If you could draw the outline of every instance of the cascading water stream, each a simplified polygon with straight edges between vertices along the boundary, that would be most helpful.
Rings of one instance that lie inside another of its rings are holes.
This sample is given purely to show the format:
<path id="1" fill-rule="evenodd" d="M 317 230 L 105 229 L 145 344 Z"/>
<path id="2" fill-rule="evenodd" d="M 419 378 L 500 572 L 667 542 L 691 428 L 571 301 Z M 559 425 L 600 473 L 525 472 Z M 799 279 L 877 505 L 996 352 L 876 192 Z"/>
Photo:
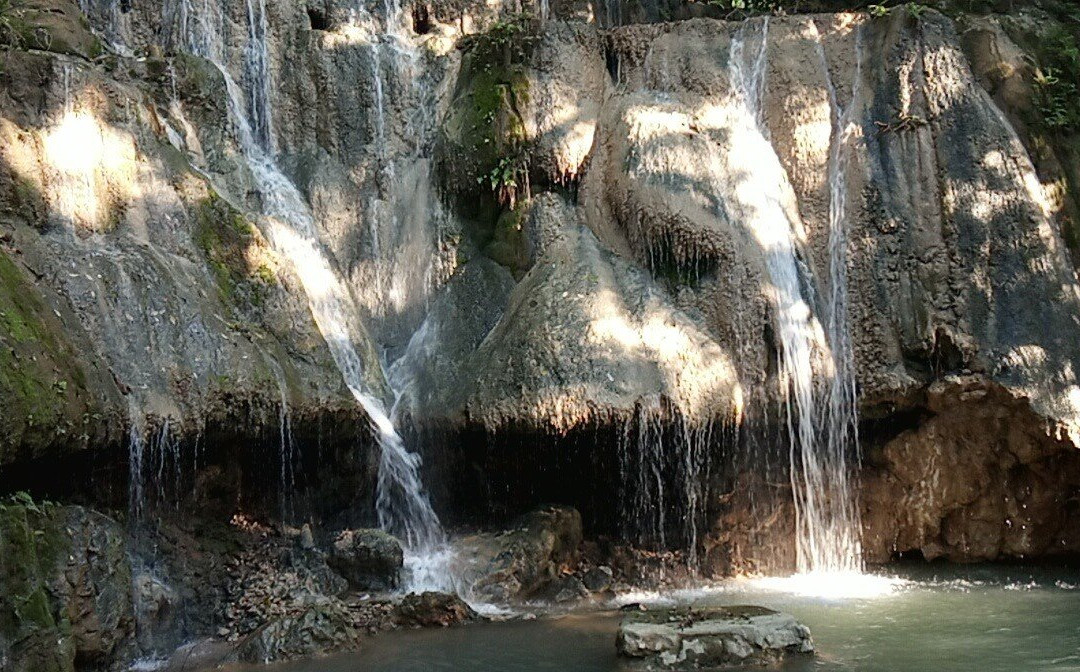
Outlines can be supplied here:
<path id="1" fill-rule="evenodd" d="M 830 164 L 831 207 L 830 212 L 830 241 L 832 284 L 829 305 L 831 342 L 839 347 L 831 349 L 813 312 L 812 279 L 799 258 L 795 226 L 785 205 L 795 201 L 790 184 L 765 130 L 762 105 L 766 84 L 769 20 L 745 23 L 732 39 L 729 57 L 729 74 L 738 118 L 731 139 L 731 154 L 746 158 L 751 179 L 742 179 L 734 190 L 746 224 L 762 248 L 771 285 L 780 343 L 780 382 L 789 442 L 791 483 L 796 513 L 797 568 L 800 574 L 861 571 L 855 506 L 848 476 L 847 452 L 853 439 L 854 393 L 850 363 L 837 361 L 850 356 L 846 333 L 846 275 L 840 267 L 846 263 L 843 233 L 845 186 L 841 161 L 843 147 L 834 147 Z M 829 378 L 827 387 L 815 380 L 815 365 Z M 837 115 L 836 129 L 845 124 L 848 114 Z M 757 42 L 757 53 L 747 54 L 749 42 Z M 757 22 L 761 26 L 757 35 L 746 36 Z M 842 134 L 833 143 L 842 145 Z"/>
<path id="2" fill-rule="evenodd" d="M 855 30 L 856 69 L 847 107 L 842 108 L 829 67 L 824 47 L 819 39 L 818 50 L 829 95 L 833 119 L 828 176 L 830 191 L 829 232 L 829 257 L 830 269 L 827 311 L 827 333 L 832 355 L 833 373 L 828 397 L 827 456 L 832 462 L 831 469 L 837 492 L 853 493 L 846 461 L 847 455 L 853 452 L 857 461 L 861 458 L 858 435 L 857 394 L 851 340 L 848 327 L 847 226 L 847 182 L 850 145 L 859 130 L 854 118 L 860 102 L 863 58 L 863 27 L 860 23 Z M 858 507 L 852 495 L 833 503 L 833 544 L 843 550 L 840 566 L 828 567 L 827 557 L 813 560 L 815 566 L 825 565 L 827 570 L 852 572 L 862 570 Z"/>
<path id="3" fill-rule="evenodd" d="M 265 110 L 265 118 L 260 120 L 257 113 L 254 129 L 243 111 L 243 94 L 224 66 L 213 58 L 218 49 L 202 50 L 203 45 L 213 45 L 220 41 L 211 36 L 188 36 L 189 49 L 213 62 L 221 72 L 228 92 L 227 106 L 234 133 L 262 198 L 262 206 L 268 237 L 274 249 L 291 262 L 303 285 L 313 317 L 349 390 L 367 414 L 380 449 L 378 476 L 377 512 L 380 526 L 399 537 L 413 555 L 424 556 L 437 552 L 445 544 L 442 528 L 423 488 L 419 473 L 420 456 L 407 450 L 381 400 L 366 390 L 364 363 L 353 344 L 349 325 L 351 316 L 357 314 L 348 291 L 332 267 L 319 239 L 314 217 L 299 191 L 278 168 L 267 150 L 272 146 L 269 136 L 272 118 L 268 87 L 265 82 L 255 82 L 250 94 L 249 110 Z M 249 20 L 265 24 L 265 10 L 249 11 Z M 251 28 L 248 34 L 265 42 L 266 35 L 264 26 Z M 249 46 L 248 54 L 266 52 L 266 44 Z"/>

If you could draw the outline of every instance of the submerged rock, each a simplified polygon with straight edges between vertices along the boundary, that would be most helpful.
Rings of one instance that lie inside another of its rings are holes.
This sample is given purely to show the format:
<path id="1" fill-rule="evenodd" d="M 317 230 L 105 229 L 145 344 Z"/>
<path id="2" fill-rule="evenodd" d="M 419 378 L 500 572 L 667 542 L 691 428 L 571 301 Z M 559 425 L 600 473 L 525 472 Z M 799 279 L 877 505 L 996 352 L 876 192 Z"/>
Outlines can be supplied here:
<path id="1" fill-rule="evenodd" d="M 479 615 L 463 600 L 455 595 L 430 591 L 418 594 L 413 592 L 405 596 L 395 610 L 395 621 L 398 625 L 419 627 L 424 626 L 448 626 L 462 623 L 476 619 Z"/>
<path id="2" fill-rule="evenodd" d="M 404 557 L 400 542 L 390 534 L 377 529 L 343 530 L 333 542 L 327 562 L 347 580 L 352 588 L 359 590 L 389 590 L 397 587 Z"/>
<path id="3" fill-rule="evenodd" d="M 652 612 L 630 612 L 621 622 L 616 643 L 619 654 L 642 662 L 646 669 L 690 670 L 739 665 L 758 665 L 778 662 L 786 657 L 812 654 L 814 650 L 809 629 L 790 615 L 755 606 L 735 606 L 701 611 L 681 609 Z"/>

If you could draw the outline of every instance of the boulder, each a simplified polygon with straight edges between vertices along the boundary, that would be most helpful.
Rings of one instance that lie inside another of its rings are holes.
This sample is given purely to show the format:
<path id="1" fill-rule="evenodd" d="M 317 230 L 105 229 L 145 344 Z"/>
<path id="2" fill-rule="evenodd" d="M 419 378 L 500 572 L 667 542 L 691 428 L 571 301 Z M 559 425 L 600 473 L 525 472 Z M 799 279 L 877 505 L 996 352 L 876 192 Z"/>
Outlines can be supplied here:
<path id="1" fill-rule="evenodd" d="M 380 530 L 372 529 L 361 529 L 342 531 L 333 542 L 327 560 L 328 564 L 345 578 L 354 590 L 389 590 L 397 587 L 404 558 L 402 547 L 396 538 Z"/>
<path id="2" fill-rule="evenodd" d="M 613 582 L 613 571 L 610 567 L 604 566 L 599 566 L 593 568 L 586 572 L 582 578 L 582 582 L 587 589 L 592 592 L 604 592 L 610 590 Z"/>
<path id="3" fill-rule="evenodd" d="M 511 530 L 500 533 L 487 533 L 463 537 L 455 542 L 457 574 L 476 598 L 496 602 L 504 602 L 532 597 L 548 588 L 577 557 L 582 538 L 582 525 L 580 513 L 573 508 L 561 506 L 546 506 L 531 512 L 520 518 Z"/>
<path id="4" fill-rule="evenodd" d="M 654 612 L 631 612 L 622 620 L 617 637 L 617 649 L 620 655 L 636 660 L 649 669 L 692 670 L 744 665 L 762 665 L 776 663 L 788 657 L 811 655 L 814 650 L 809 629 L 790 615 L 755 606 L 736 606 L 705 610 L 676 609 Z"/>
<path id="5" fill-rule="evenodd" d="M 394 620 L 398 625 L 415 627 L 446 626 L 458 624 L 476 619 L 478 615 L 466 602 L 456 595 L 429 591 L 420 594 L 412 593 L 405 596 L 396 608 Z"/>
<path id="6" fill-rule="evenodd" d="M 0 502 L 0 605 L 0 669 L 13 672 L 62 672 L 81 667 L 104 666 L 115 660 L 129 642 L 134 629 L 130 566 L 127 560 L 123 529 L 112 519 L 82 507 L 35 503 L 27 497 Z"/>
<path id="7" fill-rule="evenodd" d="M 246 638 L 238 647 L 237 654 L 241 661 L 251 663 L 264 663 L 301 657 L 327 654 L 356 648 L 359 643 L 359 634 L 354 625 L 352 617 L 347 607 L 339 601 L 328 599 L 318 601 L 303 611 L 276 619 L 259 628 Z"/>
<path id="8" fill-rule="evenodd" d="M 556 603 L 563 603 L 575 601 L 590 597 L 590 592 L 581 579 L 571 574 L 565 574 L 552 581 L 539 596 L 544 600 Z"/>

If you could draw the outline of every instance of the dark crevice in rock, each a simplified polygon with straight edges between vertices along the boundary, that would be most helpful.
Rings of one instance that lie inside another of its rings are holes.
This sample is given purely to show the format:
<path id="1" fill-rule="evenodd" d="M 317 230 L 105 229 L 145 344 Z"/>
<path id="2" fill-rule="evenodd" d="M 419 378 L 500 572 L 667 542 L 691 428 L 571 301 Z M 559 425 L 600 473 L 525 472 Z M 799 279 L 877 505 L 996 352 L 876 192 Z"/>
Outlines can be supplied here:
<path id="1" fill-rule="evenodd" d="M 699 568 L 707 574 L 722 574 L 737 570 L 792 566 L 790 503 L 785 442 L 780 428 L 767 425 L 738 428 L 717 424 L 705 427 L 687 425 L 682 419 L 640 412 L 629 418 L 596 419 L 562 434 L 520 424 L 491 431 L 479 426 L 427 428 L 418 443 L 424 446 L 424 480 L 429 486 L 435 508 L 448 526 L 456 528 L 500 528 L 539 504 L 569 504 L 581 512 L 586 538 L 601 537 L 655 551 L 696 551 Z"/>
<path id="2" fill-rule="evenodd" d="M 881 407 L 871 410 L 864 414 L 864 418 L 860 424 L 859 432 L 864 441 L 864 453 L 871 459 L 870 451 L 873 447 L 886 444 L 904 432 L 914 430 L 924 423 L 933 414 L 923 406 L 906 407 L 898 407 L 893 404 L 888 404 L 888 409 Z"/>
<path id="3" fill-rule="evenodd" d="M 412 20 L 413 32 L 418 35 L 425 35 L 431 32 L 433 25 L 427 4 L 417 3 L 412 7 Z"/>
<path id="4" fill-rule="evenodd" d="M 281 428 L 275 420 L 250 415 L 219 422 L 210 422 L 198 433 L 170 433 L 165 423 L 153 422 L 147 431 L 142 451 L 143 477 L 140 485 L 144 517 L 186 512 L 227 518 L 238 510 L 264 519 L 298 521 L 331 521 L 338 526 L 370 526 L 375 523 L 373 509 L 376 460 L 364 423 L 351 414 L 328 414 L 291 418 L 291 444 L 283 452 Z M 40 498 L 90 505 L 107 510 L 127 511 L 132 492 L 129 442 L 125 441 L 69 455 L 14 463 L 0 470 L 0 495 L 23 489 Z M 58 473 L 69 475 L 63 479 L 53 477 Z"/>
<path id="5" fill-rule="evenodd" d="M 313 30 L 319 30 L 323 31 L 330 30 L 330 24 L 325 11 L 320 8 L 308 6 L 306 11 L 309 22 L 309 27 Z"/>

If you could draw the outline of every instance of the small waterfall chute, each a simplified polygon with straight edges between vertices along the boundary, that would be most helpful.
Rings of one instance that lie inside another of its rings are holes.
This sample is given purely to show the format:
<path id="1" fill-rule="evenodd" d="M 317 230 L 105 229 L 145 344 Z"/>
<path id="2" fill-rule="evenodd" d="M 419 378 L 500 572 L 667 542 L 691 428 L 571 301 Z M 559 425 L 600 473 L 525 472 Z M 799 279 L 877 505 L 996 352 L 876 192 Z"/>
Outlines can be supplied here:
<path id="1" fill-rule="evenodd" d="M 260 44 L 248 44 L 246 70 L 249 78 L 248 113 L 243 104 L 244 94 L 221 61 L 216 60 L 220 36 L 188 34 L 188 48 L 212 62 L 221 73 L 227 88 L 227 108 L 236 139 L 261 197 L 266 234 L 273 248 L 291 262 L 304 287 L 311 313 L 350 392 L 367 414 L 380 451 L 377 508 L 380 526 L 399 536 L 412 555 L 429 557 L 444 545 L 443 530 L 424 490 L 420 475 L 420 456 L 407 449 L 382 401 L 368 390 L 365 363 L 354 346 L 350 324 L 358 313 L 348 290 L 336 272 L 322 246 L 313 214 L 298 189 L 278 168 L 270 152 L 272 147 L 272 114 L 267 73 L 265 7 L 263 0 L 248 0 L 249 39 Z M 188 26 L 207 27 L 210 22 L 190 21 Z"/>
<path id="2" fill-rule="evenodd" d="M 731 136 L 731 154 L 745 158 L 752 180 L 744 180 L 733 190 L 745 224 L 763 250 L 775 312 L 779 343 L 779 386 L 789 446 L 791 484 L 796 515 L 797 571 L 801 574 L 858 573 L 862 568 L 856 510 L 847 457 L 857 438 L 851 356 L 846 320 L 846 240 L 844 236 L 846 188 L 842 144 L 850 110 L 837 114 L 830 163 L 830 293 L 828 299 L 828 334 L 814 315 L 813 279 L 801 258 L 796 236 L 797 221 L 792 221 L 787 204 L 795 201 L 787 175 L 769 140 L 764 118 L 763 101 L 767 85 L 769 20 L 746 22 L 732 38 L 729 56 L 729 72 L 736 115 Z"/>

